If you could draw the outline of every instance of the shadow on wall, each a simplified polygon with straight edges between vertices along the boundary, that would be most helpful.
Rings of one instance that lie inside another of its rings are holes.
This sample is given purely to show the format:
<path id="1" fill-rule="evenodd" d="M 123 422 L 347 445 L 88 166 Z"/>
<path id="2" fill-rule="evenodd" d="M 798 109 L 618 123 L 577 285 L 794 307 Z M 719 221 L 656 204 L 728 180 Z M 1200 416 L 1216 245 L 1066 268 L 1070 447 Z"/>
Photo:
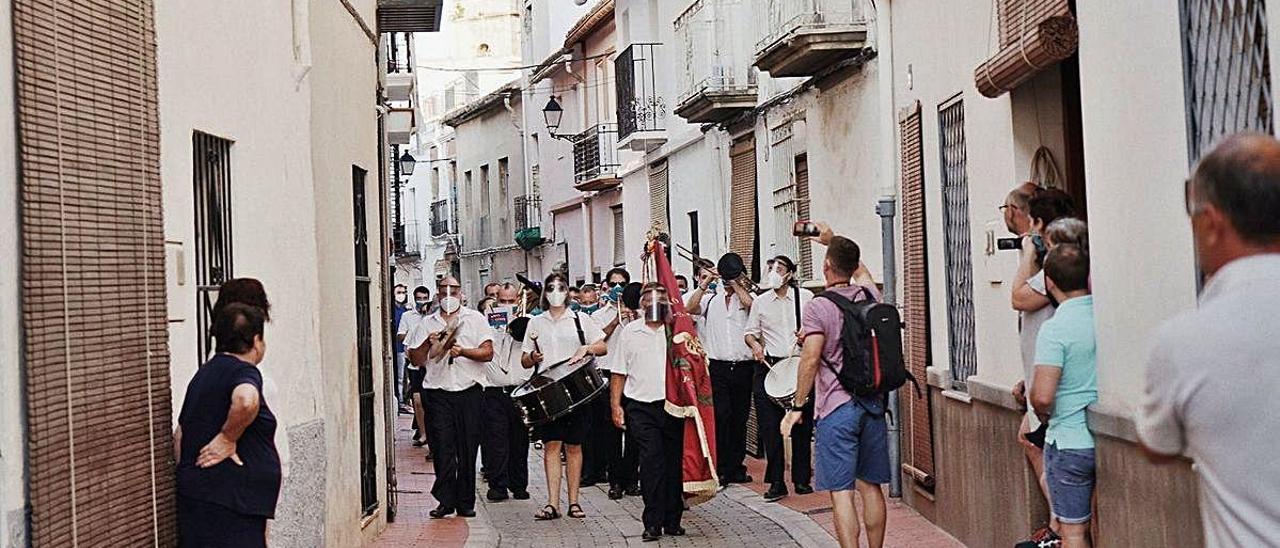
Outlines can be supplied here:
<path id="1" fill-rule="evenodd" d="M 307 548 L 324 546 L 325 495 L 327 463 L 324 424 L 323 419 L 316 419 L 293 426 L 287 429 L 290 458 L 289 473 L 283 480 L 276 519 L 268 522 L 269 544 L 274 547 L 292 547 Z"/>

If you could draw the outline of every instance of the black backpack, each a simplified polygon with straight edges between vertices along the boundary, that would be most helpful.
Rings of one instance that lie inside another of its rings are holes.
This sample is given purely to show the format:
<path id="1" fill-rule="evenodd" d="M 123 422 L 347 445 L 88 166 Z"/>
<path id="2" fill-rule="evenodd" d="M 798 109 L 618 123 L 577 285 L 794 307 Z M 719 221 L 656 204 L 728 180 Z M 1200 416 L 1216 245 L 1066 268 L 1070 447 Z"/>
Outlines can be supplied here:
<path id="1" fill-rule="evenodd" d="M 857 396 L 886 395 L 902 386 L 910 379 L 918 394 L 919 389 L 916 379 L 905 367 L 902 350 L 902 322 L 895 306 L 876 301 L 871 293 L 865 287 L 859 291 L 866 293 L 866 299 L 855 302 L 833 291 L 825 291 L 817 296 L 830 300 L 841 310 L 843 318 L 840 340 L 842 351 L 842 366 L 838 371 L 829 363 L 844 390 Z"/>

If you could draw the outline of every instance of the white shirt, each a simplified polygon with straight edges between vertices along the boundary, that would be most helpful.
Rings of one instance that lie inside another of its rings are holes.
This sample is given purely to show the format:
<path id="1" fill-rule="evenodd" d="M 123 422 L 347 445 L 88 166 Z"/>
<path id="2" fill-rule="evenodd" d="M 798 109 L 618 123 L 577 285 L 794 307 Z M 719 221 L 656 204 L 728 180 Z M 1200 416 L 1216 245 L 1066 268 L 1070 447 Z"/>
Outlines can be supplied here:
<path id="1" fill-rule="evenodd" d="M 612 335 L 607 335 L 606 343 L 608 347 L 608 355 L 596 359 L 596 366 L 598 369 L 611 370 L 610 364 L 614 357 L 617 353 L 619 348 L 618 344 L 623 327 L 620 323 L 615 329 Z M 609 304 L 593 313 L 591 317 L 596 322 L 603 332 L 604 328 L 620 315 L 615 305 Z"/>
<path id="2" fill-rule="evenodd" d="M 660 326 L 656 329 L 651 329 L 646 322 L 638 320 L 619 327 L 615 337 L 620 340 L 620 354 L 615 357 L 613 373 L 627 376 L 623 388 L 623 396 L 633 400 L 646 403 L 663 400 L 666 396 L 666 373 L 667 369 L 666 330 L 664 326 Z"/>
<path id="3" fill-rule="evenodd" d="M 1042 325 L 1054 316 L 1056 308 L 1051 304 L 1047 304 L 1043 307 L 1034 311 L 1020 313 L 1020 322 L 1019 327 L 1021 358 L 1023 366 L 1025 394 L 1031 394 L 1032 384 L 1035 368 L 1035 357 L 1038 335 Z M 1033 290 L 1043 296 L 1048 296 L 1042 269 L 1028 279 L 1026 283 Z M 1039 422 L 1034 413 L 1028 409 L 1032 427 L 1038 427 Z"/>
<path id="4" fill-rule="evenodd" d="M 546 311 L 534 317 L 529 321 L 522 347 L 522 353 L 531 353 L 535 351 L 534 336 L 536 335 L 537 349 L 543 354 L 543 361 L 538 368 L 543 369 L 571 358 L 583 344 L 580 340 L 574 321 L 575 315 L 579 317 L 586 345 L 604 339 L 604 333 L 592 318 L 584 314 L 576 314 L 570 310 L 565 309 L 560 319 L 552 319 L 550 311 Z"/>
<path id="5" fill-rule="evenodd" d="M 1267 254 L 1235 260 L 1218 271 L 1204 287 L 1198 309 L 1181 314 L 1165 323 L 1157 333 L 1146 371 L 1146 392 L 1135 421 L 1140 439 L 1149 447 L 1163 454 L 1182 454 L 1194 459 L 1199 479 L 1200 508 L 1207 547 L 1274 545 L 1276 533 L 1280 528 L 1280 440 L 1276 436 L 1276 418 L 1280 416 L 1280 325 L 1275 314 L 1280 308 L 1280 254 Z"/>
<path id="6" fill-rule="evenodd" d="M 754 298 L 746 325 L 746 333 L 763 339 L 765 354 L 771 357 L 785 358 L 791 355 L 796 343 L 796 333 L 799 327 L 797 323 L 797 312 L 795 296 L 797 288 L 788 287 L 784 297 L 778 297 L 776 291 L 771 290 Z M 814 297 L 811 291 L 800 288 L 799 293 L 800 312 Z"/>
<path id="7" fill-rule="evenodd" d="M 426 315 L 419 313 L 416 306 L 406 311 L 402 316 L 397 333 L 397 335 L 405 335 L 404 341 L 406 350 L 410 347 L 406 344 L 410 341 L 408 335 L 415 326 L 419 324 Z M 416 370 L 419 368 L 406 358 L 405 363 L 407 368 Z"/>
<path id="8" fill-rule="evenodd" d="M 699 334 L 709 359 L 724 361 L 746 361 L 754 359 L 752 353 L 745 341 L 745 336 L 748 313 L 742 306 L 736 293 L 730 293 L 727 302 L 724 293 L 704 294 L 701 301 L 703 322 L 699 327 Z"/>
<path id="9" fill-rule="evenodd" d="M 452 392 L 464 390 L 480 382 L 485 372 L 485 362 L 479 362 L 463 356 L 451 358 L 447 352 L 442 357 L 426 363 L 422 386 L 426 389 L 440 389 Z M 458 313 L 455 320 L 462 323 L 456 334 L 456 344 L 465 349 L 479 348 L 483 343 L 493 340 L 493 331 L 483 314 L 475 310 L 463 308 Z M 429 335 L 445 329 L 447 324 L 438 311 L 417 323 L 405 341 L 406 348 L 418 348 L 426 342 Z"/>
<path id="10" fill-rule="evenodd" d="M 494 330 L 493 336 L 494 358 L 485 365 L 485 374 L 481 382 L 482 386 L 489 387 L 504 387 L 517 386 L 528 380 L 532 375 L 532 369 L 524 369 L 521 364 L 521 343 L 516 341 L 511 335 L 504 330 Z"/>

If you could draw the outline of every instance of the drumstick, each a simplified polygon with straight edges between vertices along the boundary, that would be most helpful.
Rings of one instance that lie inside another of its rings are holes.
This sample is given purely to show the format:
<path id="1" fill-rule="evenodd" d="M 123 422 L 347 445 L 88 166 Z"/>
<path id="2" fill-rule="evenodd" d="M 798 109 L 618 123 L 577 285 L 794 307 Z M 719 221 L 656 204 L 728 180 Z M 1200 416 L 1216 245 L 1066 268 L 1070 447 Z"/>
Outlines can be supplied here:
<path id="1" fill-rule="evenodd" d="M 534 349 L 534 353 L 541 354 L 540 348 L 537 341 L 539 335 L 537 331 L 529 333 L 527 336 L 533 341 Z M 534 364 L 534 375 L 538 374 L 540 367 L 540 363 L 536 362 Z"/>

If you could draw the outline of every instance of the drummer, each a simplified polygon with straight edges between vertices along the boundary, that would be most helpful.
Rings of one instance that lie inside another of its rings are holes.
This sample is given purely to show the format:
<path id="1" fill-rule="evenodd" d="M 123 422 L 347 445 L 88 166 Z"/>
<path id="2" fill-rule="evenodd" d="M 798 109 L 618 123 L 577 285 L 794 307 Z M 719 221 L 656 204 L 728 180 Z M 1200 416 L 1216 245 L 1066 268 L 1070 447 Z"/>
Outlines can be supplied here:
<path id="1" fill-rule="evenodd" d="M 434 455 L 435 481 L 431 492 L 440 505 L 429 513 L 431 518 L 443 518 L 456 512 L 461 517 L 475 517 L 475 465 L 481 434 L 481 414 L 482 392 L 478 382 L 484 373 L 485 363 L 493 359 L 493 335 L 486 319 L 480 312 L 462 307 L 462 289 L 456 278 L 446 276 L 437 282 L 437 297 L 439 304 L 436 312 L 422 319 L 405 340 L 408 358 L 425 371 L 422 385 L 424 392 L 423 400 L 430 420 L 428 440 Z"/>
<path id="2" fill-rule="evenodd" d="M 769 502 L 774 502 L 788 495 L 788 488 L 784 480 L 785 452 L 779 425 L 786 411 L 765 392 L 765 380 L 771 367 L 781 361 L 796 354 L 796 335 L 802 310 L 813 298 L 812 292 L 799 287 L 795 279 L 796 264 L 786 255 L 780 255 L 768 261 L 768 270 L 761 286 L 773 289 L 756 297 L 752 303 L 745 330 L 745 340 L 758 363 L 753 380 L 753 391 L 760 437 L 767 457 L 767 463 L 764 481 L 770 486 L 762 497 Z M 812 473 L 811 452 L 813 406 L 811 400 L 803 409 L 803 420 L 791 431 L 792 455 L 791 478 L 797 494 L 813 493 L 810 483 Z"/>
<path id="3" fill-rule="evenodd" d="M 670 303 L 665 289 L 656 283 L 645 286 L 640 305 L 644 320 L 630 322 L 619 329 L 619 354 L 614 357 L 610 388 L 612 419 L 617 428 L 626 428 L 628 443 L 635 442 L 638 447 L 640 467 L 640 483 L 644 505 L 642 520 L 644 528 L 641 540 L 648 542 L 659 540 L 662 535 L 680 536 L 686 534 L 681 522 L 684 504 L 682 490 L 683 420 L 665 411 L 666 390 L 668 331 L 665 327 L 671 316 Z"/>
<path id="4" fill-rule="evenodd" d="M 488 479 L 487 499 L 493 503 L 510 497 L 519 500 L 528 499 L 528 431 L 510 395 L 515 388 L 530 378 L 532 370 L 521 367 L 521 347 L 526 320 L 516 322 L 521 289 L 509 282 L 499 287 L 495 303 L 491 311 L 506 316 L 505 320 L 495 327 L 494 338 L 495 355 L 485 366 L 484 386 L 482 460 Z"/>
<path id="5" fill-rule="evenodd" d="M 595 321 L 568 309 L 567 302 L 569 285 L 564 274 L 554 273 L 547 277 L 543 286 L 543 312 L 529 321 L 522 346 L 524 367 L 541 370 L 566 361 L 575 362 L 589 356 L 604 356 L 607 351 L 604 333 Z M 590 423 L 586 408 L 579 408 L 560 418 L 534 429 L 534 437 L 544 442 L 544 466 L 547 478 L 549 499 L 547 504 L 534 518 L 540 520 L 559 519 L 560 483 L 562 474 L 560 456 L 562 443 L 566 454 L 568 483 L 567 488 L 568 506 L 566 516 L 582 519 L 586 516 L 578 502 L 582 463 L 582 444 L 588 435 Z"/>

